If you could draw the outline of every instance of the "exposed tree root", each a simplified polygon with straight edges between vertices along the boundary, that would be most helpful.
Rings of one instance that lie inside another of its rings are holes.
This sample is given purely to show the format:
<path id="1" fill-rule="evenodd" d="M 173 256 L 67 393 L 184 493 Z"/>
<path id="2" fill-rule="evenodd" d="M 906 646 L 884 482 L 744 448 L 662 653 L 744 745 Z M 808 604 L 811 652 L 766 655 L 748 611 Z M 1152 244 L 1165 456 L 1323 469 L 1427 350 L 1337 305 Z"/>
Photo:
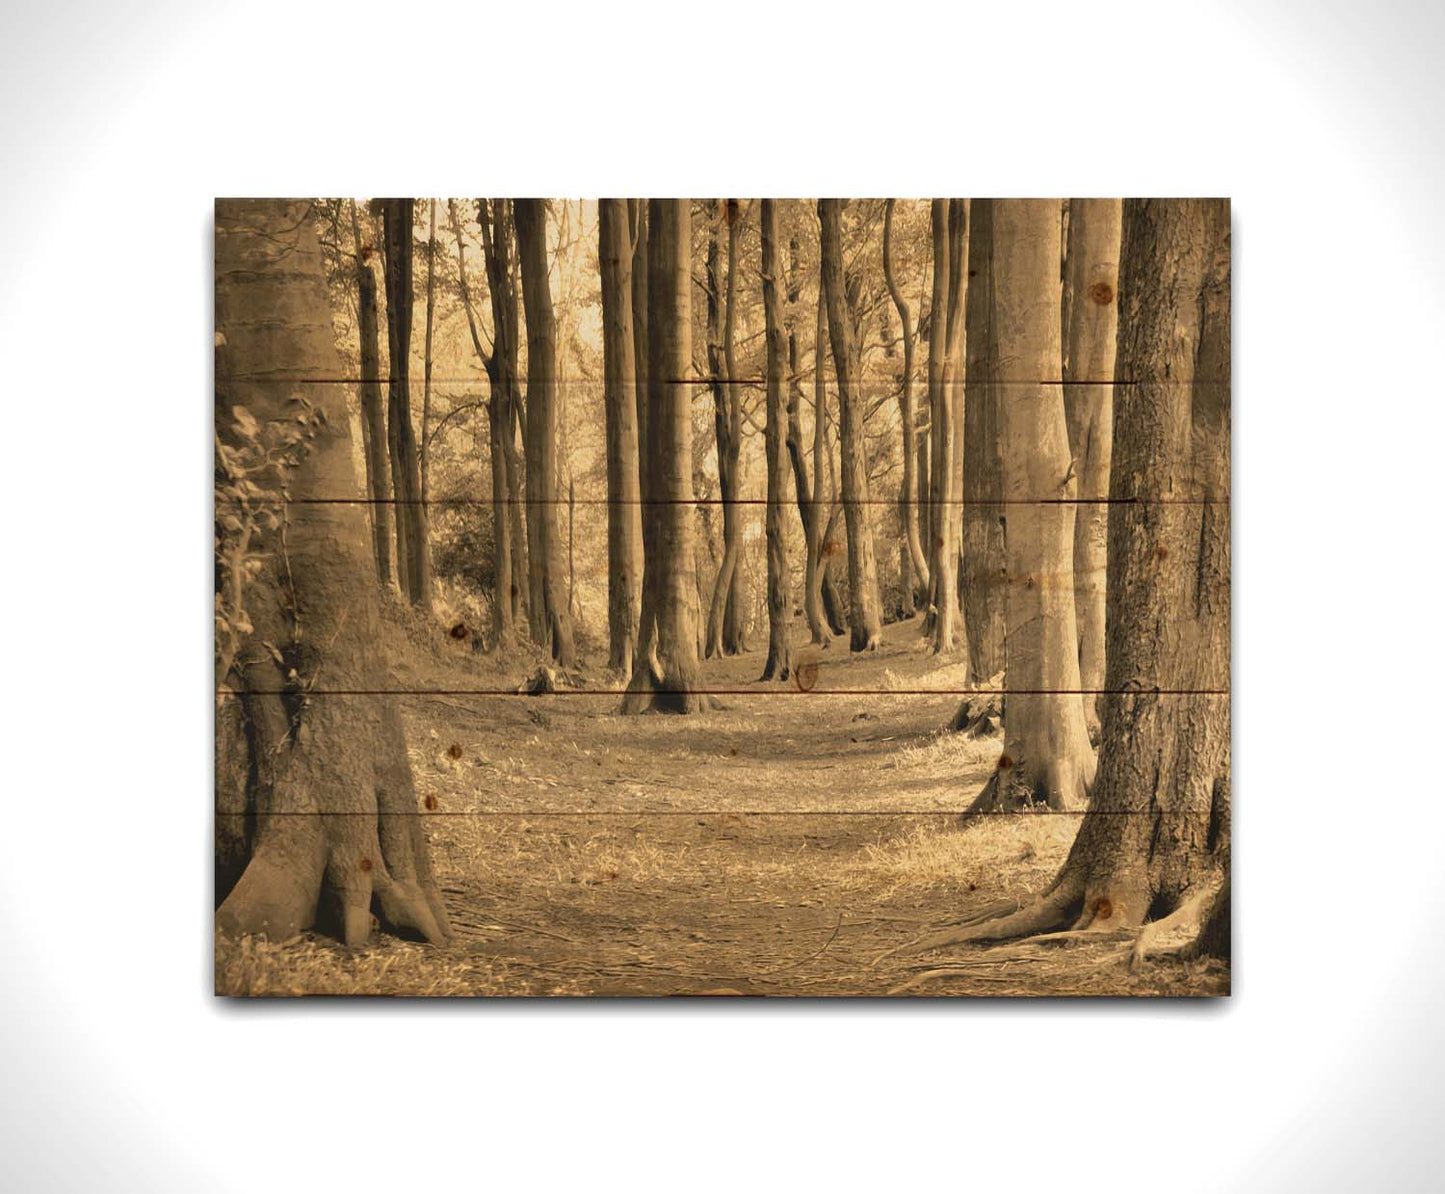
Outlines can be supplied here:
<path id="1" fill-rule="evenodd" d="M 771 647 L 762 673 L 759 681 L 786 681 L 791 677 L 793 669 L 793 662 L 790 650 L 785 643 L 781 650 L 776 650 Z"/>
<path id="2" fill-rule="evenodd" d="M 1023 813 L 1048 806 L 1023 767 L 1014 766 L 1005 754 L 1000 760 L 999 766 L 974 799 L 960 815 L 960 824 L 969 824 L 982 815 L 998 813 Z"/>
<path id="3" fill-rule="evenodd" d="M 1003 733 L 1002 692 L 986 691 L 968 695 L 961 702 L 949 724 L 949 731 L 960 732 L 970 739 L 991 739 L 1001 737 Z M 1001 675 L 995 680 L 1001 680 Z"/>
<path id="4" fill-rule="evenodd" d="M 1140 925 L 1128 908 L 1139 903 L 1120 897 L 1117 907 L 1112 899 L 1087 890 L 1082 872 L 1066 869 L 1049 891 L 1024 909 L 1009 900 L 977 910 L 962 922 L 941 931 L 925 935 L 878 957 L 875 966 L 889 957 L 914 955 L 950 946 L 1024 938 L 1017 943 L 983 950 L 975 956 L 925 970 L 891 989 L 888 994 L 903 994 L 942 977 L 981 977 L 988 969 L 1005 963 L 1039 961 L 1054 947 L 1066 943 L 1124 943 L 1124 947 L 1090 959 L 1093 966 L 1104 967 L 1125 963 L 1136 974 L 1148 956 L 1194 957 L 1227 955 L 1227 937 L 1222 951 L 1206 944 L 1209 924 L 1228 923 L 1228 882 L 1221 887 L 1207 884 L 1183 893 L 1176 908 L 1163 918 Z"/>
<path id="5" fill-rule="evenodd" d="M 1159 920 L 1148 922 L 1139 930 L 1130 953 L 1129 964 L 1131 971 L 1138 972 L 1151 951 L 1158 955 L 1181 953 L 1196 941 L 1201 914 L 1212 893 L 1201 890 L 1187 896 L 1174 911 Z M 1154 943 L 1182 929 L 1192 930 L 1186 939 L 1172 946 L 1157 950 Z"/>
<path id="6" fill-rule="evenodd" d="M 652 712 L 675 714 L 691 714 L 722 709 L 724 705 L 714 696 L 698 691 L 684 679 L 669 683 L 658 666 L 651 666 L 644 672 L 635 672 L 619 711 L 624 714 L 638 714 Z"/>
<path id="7" fill-rule="evenodd" d="M 1067 922 L 1082 895 L 1082 882 L 1066 881 L 1062 880 L 1034 903 L 1004 915 L 981 915 L 941 932 L 925 936 L 895 952 L 905 956 L 963 943 L 1004 940 L 1053 930 Z"/>
<path id="8" fill-rule="evenodd" d="M 889 989 L 888 995 L 904 994 L 936 979 L 954 977 L 981 979 L 991 968 L 1019 962 L 1044 962 L 1054 951 L 1052 947 L 1065 943 L 1104 943 L 1125 941 L 1133 938 L 1134 932 L 1128 929 L 1086 929 L 1044 934 L 1030 938 L 1025 942 L 1010 946 L 1002 946 L 982 951 L 974 958 L 923 971 Z M 1124 951 L 1113 950 L 1093 963 L 1098 967 L 1108 966 L 1121 959 Z"/>

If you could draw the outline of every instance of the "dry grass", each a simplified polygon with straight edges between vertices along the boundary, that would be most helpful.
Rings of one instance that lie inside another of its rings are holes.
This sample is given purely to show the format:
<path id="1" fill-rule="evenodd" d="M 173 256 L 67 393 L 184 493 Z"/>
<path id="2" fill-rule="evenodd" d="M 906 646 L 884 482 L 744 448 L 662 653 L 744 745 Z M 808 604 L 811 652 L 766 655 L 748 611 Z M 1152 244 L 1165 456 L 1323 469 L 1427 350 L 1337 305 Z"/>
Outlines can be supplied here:
<path id="1" fill-rule="evenodd" d="M 854 881 L 861 887 L 878 887 L 884 899 L 904 890 L 936 888 L 966 892 L 1026 892 L 1042 890 L 1060 868 L 1078 829 L 1078 817 L 1024 815 L 989 818 L 965 828 L 940 829 L 935 825 L 916 825 L 889 843 L 864 847 Z"/>
<path id="2" fill-rule="evenodd" d="M 1080 819 L 1043 815 L 990 817 L 962 830 L 955 819 L 994 769 L 1001 743 L 946 732 L 967 669 L 929 654 L 907 627 L 892 626 L 881 652 L 854 657 L 838 646 L 824 653 L 823 687 L 857 691 L 807 696 L 756 683 L 757 654 L 704 664 L 708 687 L 735 690 L 722 709 L 697 717 L 622 717 L 609 696 L 414 696 L 401 700 L 413 773 L 432 844 L 434 864 L 457 929 L 455 944 L 438 949 L 378 935 L 370 948 L 349 952 L 315 933 L 279 946 L 256 940 L 217 943 L 216 989 L 231 994 L 547 995 L 676 993 L 723 987 L 761 994 L 881 994 L 913 971 L 874 969 L 872 959 L 969 909 L 1005 898 L 1023 900 L 1047 886 L 1066 856 Z M 1052 950 L 1044 958 L 974 954 L 941 989 L 970 994 L 1177 993 L 1220 980 L 1165 967 L 1144 983 L 1093 961 L 1087 950 Z M 389 607 L 383 646 L 397 687 L 513 690 L 537 662 L 525 645 L 485 657 L 448 638 L 445 629 Z"/>
<path id="3" fill-rule="evenodd" d="M 349 951 L 330 939 L 309 933 L 280 944 L 253 937 L 216 940 L 215 987 L 218 994 L 260 997 L 289 997 L 311 995 L 461 996 L 572 993 L 577 992 L 542 988 L 504 963 L 477 953 L 460 953 L 380 936 L 370 948 Z"/>

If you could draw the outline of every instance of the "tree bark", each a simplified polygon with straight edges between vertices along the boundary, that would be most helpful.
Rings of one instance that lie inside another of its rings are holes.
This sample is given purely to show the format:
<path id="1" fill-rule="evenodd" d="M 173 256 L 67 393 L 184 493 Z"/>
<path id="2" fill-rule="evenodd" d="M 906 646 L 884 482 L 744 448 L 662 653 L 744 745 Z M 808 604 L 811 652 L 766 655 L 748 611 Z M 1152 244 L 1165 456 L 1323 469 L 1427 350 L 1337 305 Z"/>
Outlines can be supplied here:
<path id="1" fill-rule="evenodd" d="M 412 603 L 427 611 L 431 608 L 430 555 L 426 509 L 422 500 L 418 446 L 410 412 L 410 353 L 413 312 L 413 249 L 414 199 L 404 198 L 381 200 L 384 227 L 388 331 L 389 335 L 388 434 L 395 494 L 399 574 L 404 578 L 403 589 Z"/>
<path id="2" fill-rule="evenodd" d="M 525 518 L 523 457 L 517 446 L 518 431 L 522 423 L 519 372 L 520 339 L 517 290 L 510 251 L 511 237 L 508 201 L 477 199 L 478 221 L 481 229 L 493 320 L 493 362 L 497 373 L 493 393 L 497 411 L 501 458 L 505 466 L 507 516 L 512 573 L 506 586 L 513 626 L 523 615 L 529 575 Z"/>
<path id="3" fill-rule="evenodd" d="M 528 454 L 528 508 L 533 514 L 534 536 L 530 552 L 533 639 L 550 650 L 554 659 L 565 668 L 576 663 L 571 615 L 561 581 L 562 547 L 558 515 L 556 334 L 547 263 L 545 202 L 538 199 L 513 199 L 528 349 L 527 422 Z"/>
<path id="4" fill-rule="evenodd" d="M 964 618 L 969 657 L 969 674 L 979 681 L 988 680 L 1004 670 L 1006 558 L 1004 509 L 999 500 L 1004 488 L 1000 433 L 1002 391 L 999 382 L 999 356 L 994 319 L 993 222 L 994 200 L 976 199 L 971 202 L 969 240 L 969 278 L 965 301 L 966 357 L 962 556 Z"/>
<path id="5" fill-rule="evenodd" d="M 821 551 L 830 502 L 822 495 L 822 463 L 826 446 L 826 397 L 825 374 L 826 312 L 821 286 L 818 293 L 814 369 L 813 477 L 809 477 L 808 460 L 803 439 L 800 409 L 801 388 L 796 386 L 790 393 L 787 448 L 793 471 L 797 503 L 805 539 L 804 612 L 809 625 L 812 645 L 828 647 L 832 636 L 847 629 L 829 560 Z M 790 340 L 790 370 L 795 381 L 800 373 L 795 334 Z M 789 296 L 791 308 L 796 304 L 799 294 L 796 283 Z"/>
<path id="6" fill-rule="evenodd" d="M 863 403 L 857 391 L 858 367 L 855 339 L 844 290 L 841 244 L 840 200 L 821 199 L 818 204 L 822 251 L 821 273 L 839 393 L 841 449 L 842 498 L 847 535 L 850 594 L 850 646 L 853 651 L 875 650 L 881 642 L 881 615 L 873 539 L 868 519 L 869 491 L 863 421 Z"/>
<path id="7" fill-rule="evenodd" d="M 488 376 L 490 397 L 487 403 L 489 458 L 491 481 L 494 546 L 492 612 L 494 646 L 501 646 L 513 638 L 516 614 L 512 591 L 512 539 L 509 517 L 508 464 L 505 447 L 505 433 L 511 427 L 501 348 L 502 338 L 494 334 L 490 353 L 483 345 L 476 320 L 466 269 L 465 248 L 455 202 L 448 199 L 448 213 L 457 247 L 459 288 L 474 349 Z M 483 210 L 481 220 L 487 219 Z"/>
<path id="8" fill-rule="evenodd" d="M 648 497 L 643 526 L 645 562 L 642 617 L 632 676 L 622 707 L 624 713 L 652 710 L 679 713 L 700 712 L 713 704 L 699 689 L 698 630 L 699 601 L 696 583 L 692 513 L 691 330 L 690 201 L 653 198 L 648 212 L 648 365 L 647 369 Z"/>
<path id="9" fill-rule="evenodd" d="M 429 229 L 427 247 L 427 282 L 425 316 L 424 375 L 422 430 L 420 445 L 420 495 L 424 513 L 429 518 L 430 429 L 431 421 L 431 391 L 432 387 L 435 286 L 436 203 L 433 197 L 429 202 Z"/>
<path id="10" fill-rule="evenodd" d="M 740 507 L 742 412 L 735 353 L 737 247 L 740 218 L 737 201 L 729 198 L 721 210 L 728 229 L 725 295 L 720 301 L 717 262 L 719 244 L 715 227 L 710 233 L 706 265 L 708 289 L 707 326 L 719 481 L 723 519 L 723 550 L 709 611 L 706 636 L 707 657 L 737 654 L 745 649 L 741 620 L 741 576 L 739 566 L 742 528 Z"/>
<path id="11" fill-rule="evenodd" d="M 1051 200 L 996 200 L 992 210 L 992 320 L 1000 359 L 1010 364 L 1001 422 L 1006 533 L 1005 748 L 993 786 L 992 804 L 1008 808 L 1040 802 L 1053 809 L 1083 808 L 1094 777 L 1095 759 L 1084 718 L 1080 687 L 1072 572 L 1075 504 L 1078 482 L 1071 465 L 1060 373 L 1060 226 L 1058 202 Z"/>
<path id="12" fill-rule="evenodd" d="M 903 474 L 900 497 L 900 509 L 903 517 L 907 559 L 919 591 L 926 596 L 930 586 L 930 571 L 922 545 L 916 500 L 915 459 L 916 418 L 913 393 L 914 333 L 911 311 L 896 281 L 892 261 L 892 232 L 894 200 L 888 198 L 885 209 L 883 248 L 883 263 L 886 284 L 900 320 L 903 346 L 903 360 L 900 390 L 900 421 L 903 445 Z M 911 614 L 914 581 L 905 572 L 905 610 Z"/>
<path id="13" fill-rule="evenodd" d="M 361 370 L 360 401 L 363 425 L 366 431 L 364 447 L 367 478 L 367 495 L 370 501 L 373 551 L 378 577 L 384 588 L 392 582 L 392 496 L 385 409 L 381 397 L 379 335 L 375 276 L 369 261 L 371 247 L 362 243 L 355 201 L 351 200 L 351 216 L 358 285 L 358 314 Z"/>
<path id="14" fill-rule="evenodd" d="M 1066 261 L 1066 338 L 1063 371 L 1069 437 L 1080 500 L 1075 525 L 1073 564 L 1081 682 L 1086 720 L 1092 740 L 1099 741 L 1099 691 L 1104 686 L 1105 610 L 1108 503 L 1112 434 L 1112 398 L 1116 344 L 1118 275 L 1122 203 L 1118 199 L 1074 199 L 1070 201 Z"/>
<path id="15" fill-rule="evenodd" d="M 778 245 L 776 201 L 764 198 L 761 202 L 762 283 L 765 319 L 766 353 L 766 391 L 765 446 L 767 469 L 766 527 L 769 642 L 768 656 L 761 679 L 788 680 L 792 666 L 789 636 L 792 608 L 785 513 L 789 464 L 785 449 L 787 415 L 784 374 L 787 367 L 787 349 L 780 292 L 782 265 Z"/>
<path id="16" fill-rule="evenodd" d="M 242 645 L 227 680 L 234 692 L 218 712 L 221 757 L 249 760 L 234 803 L 220 783 L 217 789 L 217 929 L 229 935 L 262 934 L 277 941 L 295 936 L 335 905 L 339 930 L 347 945 L 362 946 L 371 935 L 373 902 L 385 923 L 441 943 L 450 932 L 411 778 L 399 714 L 391 697 L 307 693 L 324 674 L 325 689 L 374 690 L 385 683 L 375 646 L 380 614 L 362 507 L 333 499 L 357 493 L 344 389 L 329 381 L 340 373 L 319 246 L 304 201 L 222 200 L 216 207 L 216 398 L 218 443 L 235 445 L 238 410 L 267 426 L 306 421 L 311 450 L 291 475 L 280 528 L 262 532 L 254 546 L 266 563 L 246 592 L 254 632 Z"/>
<path id="17" fill-rule="evenodd" d="M 631 277 L 634 247 L 625 200 L 603 199 L 599 201 L 599 254 L 603 319 L 605 428 L 608 496 L 609 667 L 619 673 L 624 684 L 630 679 L 640 611 L 643 566 L 640 486 Z"/>
<path id="18" fill-rule="evenodd" d="M 1075 929 L 1125 930 L 1213 898 L 1196 949 L 1203 953 L 1228 953 L 1230 806 L 1230 284 L 1228 200 L 1124 200 L 1122 218 L 1117 374 L 1126 379 L 1115 402 L 1108 535 L 1106 688 L 1101 752 L 1088 814 L 1057 878 L 1035 904 L 1012 915 L 918 943 L 920 948 L 1045 932 L 1074 919 Z"/>
<path id="19" fill-rule="evenodd" d="M 642 521 L 645 528 L 649 498 L 647 447 L 649 443 L 647 421 L 648 306 L 648 203 L 644 198 L 629 199 L 629 224 L 632 236 L 633 252 L 631 275 L 631 306 L 633 321 L 636 422 L 639 450 L 639 489 L 642 500 Z M 637 631 L 639 641 L 651 634 L 655 628 L 646 626 L 642 620 L 647 613 L 645 600 Z"/>
<path id="20" fill-rule="evenodd" d="M 930 563 L 931 583 L 930 628 L 934 652 L 953 651 L 957 639 L 958 591 L 957 586 L 961 485 L 961 446 L 963 391 L 959 384 L 958 369 L 964 335 L 965 274 L 967 269 L 967 200 L 933 200 L 931 212 L 934 255 L 933 305 L 930 312 L 929 371 L 933 519 L 934 533 Z"/>

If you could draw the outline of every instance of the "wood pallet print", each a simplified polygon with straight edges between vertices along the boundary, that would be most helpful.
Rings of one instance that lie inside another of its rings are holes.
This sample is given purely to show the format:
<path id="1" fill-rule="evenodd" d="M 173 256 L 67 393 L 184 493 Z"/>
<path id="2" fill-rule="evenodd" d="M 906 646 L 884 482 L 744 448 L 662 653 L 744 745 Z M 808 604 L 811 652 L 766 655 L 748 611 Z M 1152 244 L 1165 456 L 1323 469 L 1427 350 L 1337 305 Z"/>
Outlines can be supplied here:
<path id="1" fill-rule="evenodd" d="M 1230 202 L 1220 199 L 373 199 L 219 200 L 215 208 L 215 993 L 230 996 L 1217 996 L 1230 992 Z"/>

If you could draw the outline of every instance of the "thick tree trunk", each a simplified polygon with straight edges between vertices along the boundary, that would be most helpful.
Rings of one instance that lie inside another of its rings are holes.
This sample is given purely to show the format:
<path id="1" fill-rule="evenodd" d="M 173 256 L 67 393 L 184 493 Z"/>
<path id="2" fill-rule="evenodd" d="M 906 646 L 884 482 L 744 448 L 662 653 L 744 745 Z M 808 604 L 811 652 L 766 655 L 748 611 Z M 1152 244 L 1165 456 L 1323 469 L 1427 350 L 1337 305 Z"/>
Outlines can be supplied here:
<path id="1" fill-rule="evenodd" d="M 761 200 L 762 280 L 766 343 L 766 392 L 765 447 L 767 466 L 766 527 L 767 564 L 767 602 L 769 626 L 769 650 L 761 679 L 789 679 L 792 666 L 789 637 L 792 608 L 785 509 L 789 465 L 784 443 L 787 418 L 784 374 L 787 362 L 786 334 L 783 326 L 781 296 L 782 266 L 778 249 L 777 219 L 774 199 Z"/>
<path id="2" fill-rule="evenodd" d="M 648 498 L 644 520 L 644 581 L 641 629 L 623 711 L 699 712 L 713 704 L 699 689 L 698 628 L 699 607 L 693 541 L 691 384 L 691 330 L 690 201 L 654 198 L 648 205 L 648 345 L 647 472 Z"/>
<path id="3" fill-rule="evenodd" d="M 900 320 L 903 346 L 903 360 L 900 390 L 900 421 L 902 436 L 903 478 L 901 483 L 900 502 L 909 568 L 903 568 L 905 612 L 912 614 L 914 580 L 920 592 L 927 595 L 931 583 L 928 562 L 922 546 L 916 500 L 915 459 L 916 418 L 913 393 L 914 331 L 911 311 L 895 279 L 892 262 L 892 230 L 894 199 L 888 199 L 885 208 L 883 262 L 886 283 Z"/>
<path id="4" fill-rule="evenodd" d="M 640 613 L 643 566 L 640 487 L 631 278 L 634 248 L 625 200 L 605 199 L 599 201 L 599 254 L 603 316 L 604 394 L 608 505 L 609 667 L 619 673 L 623 684 L 630 678 Z"/>
<path id="5" fill-rule="evenodd" d="M 1086 917 L 1110 905 L 1110 925 L 1132 925 L 1217 882 L 1229 836 L 1230 754 L 1229 713 L 1230 589 L 1229 208 L 1227 200 L 1127 200 L 1123 205 L 1117 372 L 1126 379 L 1114 417 L 1108 537 L 1108 638 L 1102 751 L 1093 802 L 1068 863 L 1082 881 Z"/>
<path id="6" fill-rule="evenodd" d="M 999 355 L 994 322 L 993 221 L 994 200 L 976 199 L 971 202 L 969 240 L 969 279 L 966 295 L 966 358 L 962 557 L 963 588 L 962 592 L 970 675 L 980 682 L 992 678 L 1004 669 L 1005 613 L 1005 514 L 999 501 L 1004 487 L 1000 432 L 1002 390 L 999 384 Z"/>
<path id="7" fill-rule="evenodd" d="M 960 521 L 961 449 L 963 390 L 958 376 L 964 330 L 967 257 L 967 200 L 934 200 L 931 211 L 934 255 L 933 305 L 930 320 L 928 375 L 930 396 L 933 519 L 934 533 L 930 561 L 931 595 L 929 624 L 934 652 L 953 651 L 958 638 L 958 554 Z"/>
<path id="8" fill-rule="evenodd" d="M 847 531 L 850 598 L 850 646 L 853 651 L 874 650 L 881 643 L 881 615 L 873 539 L 868 517 L 870 503 L 863 421 L 863 402 L 857 391 L 859 378 L 855 339 L 844 290 L 841 244 L 840 201 L 825 199 L 818 201 L 822 250 L 821 273 L 828 318 L 829 333 L 839 392 L 841 446 L 842 500 Z"/>
<path id="9" fill-rule="evenodd" d="M 414 199 L 404 198 L 381 200 L 384 227 L 389 356 L 388 434 L 395 492 L 399 575 L 403 578 L 403 589 L 412 603 L 429 612 L 431 606 L 431 570 L 426 509 L 422 498 L 418 444 L 412 423 L 410 403 L 410 354 L 413 313 L 413 249 Z"/>
<path id="10" fill-rule="evenodd" d="M 249 764 L 217 770 L 217 929 L 232 935 L 255 933 L 279 940 L 295 936 L 333 906 L 346 944 L 362 945 L 371 935 L 373 905 L 386 923 L 443 942 L 449 931 L 412 782 L 398 709 L 389 697 L 332 694 L 326 690 L 373 690 L 385 684 L 375 647 L 379 615 L 372 556 L 361 506 L 333 500 L 357 493 L 344 389 L 330 381 L 340 374 L 319 247 L 303 202 L 227 199 L 216 209 L 216 406 L 219 443 L 235 447 L 239 410 L 266 426 L 305 424 L 311 451 L 292 474 L 281 527 L 261 532 L 253 546 L 268 563 L 245 592 L 254 631 L 242 645 L 228 679 L 233 692 L 217 715 L 220 758 Z M 245 777 L 238 790 L 223 782 L 239 774 Z M 323 677 L 322 689 L 304 696 Z"/>
<path id="11" fill-rule="evenodd" d="M 528 349 L 527 422 L 528 454 L 528 505 L 535 531 L 531 549 L 532 629 L 534 641 L 550 649 L 553 658 L 565 668 L 576 663 L 571 616 L 562 582 L 562 544 L 558 515 L 556 334 L 547 263 L 545 202 L 538 199 L 513 200 Z"/>
<path id="12" fill-rule="evenodd" d="M 1050 930 L 1073 919 L 1075 929 L 1117 930 L 1209 905 L 1197 952 L 1227 954 L 1230 905 L 1227 882 L 1230 834 L 1230 321 L 1228 200 L 1127 200 L 1123 203 L 1117 372 L 1124 379 L 1115 407 L 1108 535 L 1106 688 L 1101 753 L 1088 814 L 1059 876 L 1035 904 L 1013 915 L 919 942 L 921 949 L 968 940 L 993 940 Z"/>
<path id="13" fill-rule="evenodd" d="M 1081 687 L 1090 735 L 1097 743 L 1100 728 L 1098 711 L 1105 670 L 1105 595 L 1109 483 L 1112 437 L 1112 395 L 1116 344 L 1118 273 L 1122 201 L 1115 199 L 1074 199 L 1070 201 L 1066 261 L 1064 382 L 1069 437 L 1080 501 L 1076 516 L 1073 558 L 1076 615 L 1078 624 Z"/>
<path id="14" fill-rule="evenodd" d="M 371 247 L 362 243 L 355 200 L 350 204 L 358 286 L 358 312 L 361 374 L 360 401 L 363 425 L 368 498 L 370 502 L 373 550 L 378 578 L 383 586 L 390 585 L 392 578 L 392 497 L 385 410 L 381 397 L 379 335 L 375 276 L 369 261 Z"/>
<path id="15" fill-rule="evenodd" d="M 1072 572 L 1076 481 L 1069 452 L 1061 372 L 1059 301 L 1060 220 L 1057 200 L 996 200 L 992 210 L 992 319 L 1000 360 L 1008 362 L 1009 373 L 1001 420 L 1007 555 L 1004 750 L 991 802 L 1005 808 L 1039 801 L 1054 809 L 1083 808 L 1094 777 L 1095 759 L 1084 718 L 1080 687 Z"/>

